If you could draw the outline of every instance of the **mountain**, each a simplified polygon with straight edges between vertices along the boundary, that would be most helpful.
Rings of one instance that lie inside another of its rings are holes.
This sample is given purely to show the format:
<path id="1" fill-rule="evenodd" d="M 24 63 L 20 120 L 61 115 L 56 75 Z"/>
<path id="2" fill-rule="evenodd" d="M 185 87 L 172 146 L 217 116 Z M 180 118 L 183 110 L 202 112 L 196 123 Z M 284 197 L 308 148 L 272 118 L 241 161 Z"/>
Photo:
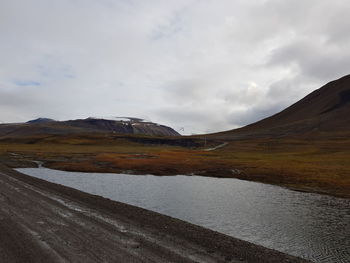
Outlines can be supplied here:
<path id="1" fill-rule="evenodd" d="M 327 133 L 337 131 L 341 132 L 350 131 L 350 74 L 337 80 L 331 82 L 316 90 L 299 101 L 282 111 L 272 116 L 257 122 L 238 129 L 228 131 L 215 134 L 215 135 L 239 137 L 260 136 L 264 137 L 273 136 L 278 136 L 297 135 L 314 132 L 323 132 Z"/>
<path id="2" fill-rule="evenodd" d="M 238 129 L 207 135 L 209 137 L 224 139 L 234 139 L 249 138 L 294 136 L 319 132 L 325 133 L 340 132 L 350 132 L 350 74 L 337 80 L 331 82 L 316 90 L 299 101 L 282 111 L 272 116 L 257 122 Z M 177 136 L 181 135 L 171 128 L 166 126 L 136 118 L 124 117 L 115 117 L 111 119 L 101 117 L 83 119 L 64 121 L 55 121 L 51 119 L 43 118 L 32 120 L 26 123 L 16 124 L 0 124 L 0 136 L 8 136 L 44 134 L 96 133 L 139 134 L 161 136 Z"/>
<path id="3" fill-rule="evenodd" d="M 41 118 L 29 121 L 25 123 L 7 124 L 0 124 L 0 136 L 24 136 L 40 134 L 49 134 L 53 135 L 62 134 L 93 133 L 106 133 L 129 134 L 136 134 L 160 136 L 179 136 L 181 135 L 171 128 L 166 126 L 136 118 L 118 118 L 114 119 L 92 118 L 64 121 L 55 121 L 51 119 Z"/>
<path id="4" fill-rule="evenodd" d="M 36 118 L 38 119 L 34 119 L 27 122 L 28 123 L 42 123 L 51 122 L 55 121 L 55 120 L 48 118 Z"/>

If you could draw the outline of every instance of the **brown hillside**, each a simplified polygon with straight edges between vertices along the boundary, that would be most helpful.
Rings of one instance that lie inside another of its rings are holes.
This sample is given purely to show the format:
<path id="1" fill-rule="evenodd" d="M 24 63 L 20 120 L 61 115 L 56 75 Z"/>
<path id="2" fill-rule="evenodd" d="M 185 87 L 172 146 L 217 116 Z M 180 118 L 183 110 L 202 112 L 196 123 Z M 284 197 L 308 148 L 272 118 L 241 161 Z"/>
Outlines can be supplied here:
<path id="1" fill-rule="evenodd" d="M 215 135 L 235 136 L 282 136 L 308 133 L 313 132 L 319 132 L 350 131 L 350 74 L 337 80 L 330 82 L 324 86 L 308 95 L 301 100 L 282 111 L 272 116 L 262 120 L 239 129 L 223 132 Z"/>
<path id="2" fill-rule="evenodd" d="M 8 124 L 0 124 L 0 137 L 13 137 L 30 136 L 43 134 L 50 135 L 86 134 L 87 133 L 101 133 L 126 134 L 160 136 L 177 136 L 181 135 L 173 129 L 169 127 L 159 124 L 136 119 L 131 119 L 128 121 L 118 121 L 105 119 L 93 118 L 82 119 L 66 121 L 56 121 L 39 118 L 39 119 L 27 122 L 28 123 Z"/>

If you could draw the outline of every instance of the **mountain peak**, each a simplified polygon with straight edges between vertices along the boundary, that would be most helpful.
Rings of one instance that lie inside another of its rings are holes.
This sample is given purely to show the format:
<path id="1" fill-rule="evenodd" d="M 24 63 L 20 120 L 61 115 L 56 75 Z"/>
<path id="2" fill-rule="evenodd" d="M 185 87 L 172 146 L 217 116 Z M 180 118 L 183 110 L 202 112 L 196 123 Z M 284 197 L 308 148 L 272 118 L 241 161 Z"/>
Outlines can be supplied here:
<path id="1" fill-rule="evenodd" d="M 43 123 L 50 122 L 54 122 L 55 120 L 48 118 L 38 118 L 36 119 L 35 119 L 27 121 L 27 123 Z"/>
<path id="2" fill-rule="evenodd" d="M 151 121 L 140 118 L 132 117 L 127 117 L 109 116 L 110 117 L 102 116 L 97 116 L 93 117 L 86 118 L 88 119 L 97 119 L 110 120 L 114 121 L 129 122 L 151 122 Z"/>

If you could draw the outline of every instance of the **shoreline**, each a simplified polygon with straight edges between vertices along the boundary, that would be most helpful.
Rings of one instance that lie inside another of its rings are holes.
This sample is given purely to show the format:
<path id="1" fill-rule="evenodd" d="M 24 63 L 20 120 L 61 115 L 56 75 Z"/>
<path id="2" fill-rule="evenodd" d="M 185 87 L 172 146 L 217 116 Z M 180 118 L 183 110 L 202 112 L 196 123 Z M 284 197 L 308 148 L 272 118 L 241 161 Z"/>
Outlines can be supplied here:
<path id="1" fill-rule="evenodd" d="M 99 236 L 103 231 L 107 231 L 105 235 L 122 236 L 126 240 L 120 248 L 120 243 L 117 247 L 123 251 L 108 256 L 118 258 L 121 254 L 124 261 L 125 255 L 131 259 L 123 262 L 193 262 L 197 261 L 204 262 L 250 262 L 254 263 L 275 262 L 310 262 L 305 260 L 284 254 L 280 252 L 247 242 L 170 217 L 147 210 L 86 193 L 81 191 L 28 176 L 0 165 L 0 179 L 6 182 L 0 186 L 11 185 L 17 189 L 11 198 L 0 198 L 0 203 L 5 201 L 13 203 L 12 214 L 6 214 L 2 208 L 0 216 L 2 222 L 10 220 L 13 225 L 30 219 L 30 216 L 19 217 L 20 211 L 16 211 L 17 203 L 26 201 L 18 198 L 17 200 L 16 195 L 26 194 L 29 199 L 33 198 L 40 203 L 45 199 L 52 207 L 49 211 L 66 209 L 66 213 L 74 214 L 76 224 L 82 223 L 87 225 L 86 220 L 91 224 L 91 236 L 87 234 L 84 241 L 94 243 L 99 241 L 94 235 Z M 39 257 L 47 254 L 48 250 L 51 257 L 74 257 L 74 246 L 70 248 L 64 247 L 58 242 L 53 241 L 57 235 L 69 236 L 74 232 L 84 229 L 82 225 L 73 230 L 65 227 L 61 228 L 59 224 L 54 226 L 57 233 L 42 232 L 36 234 L 42 237 L 50 249 L 45 249 L 35 255 L 31 255 L 35 260 L 26 262 L 40 262 Z M 101 256 L 110 250 L 110 246 L 97 245 L 94 252 L 96 256 Z M 54 213 L 51 217 L 57 221 L 63 220 L 65 225 L 69 225 L 69 218 L 62 218 Z M 35 243 L 29 235 L 23 235 L 22 239 L 15 240 L 19 245 L 27 237 Z M 0 256 L 3 251 L 3 244 L 0 239 Z M 15 253 L 16 249 L 12 248 L 7 253 Z M 6 189 L 2 189 L 2 196 L 6 195 Z M 144 256 L 152 258 L 151 260 L 144 260 Z M 91 259 L 85 262 L 97 262 Z M 95 232 L 92 229 L 101 229 Z M 89 211 L 85 213 L 78 210 Z M 29 233 L 37 231 L 32 229 Z M 7 233 L 10 237 L 13 233 Z M 44 206 L 43 211 L 48 207 Z M 26 225 L 31 228 L 30 224 Z"/>
<path id="2" fill-rule="evenodd" d="M 343 193 L 337 193 L 337 192 L 315 187 L 298 185 L 294 183 L 277 182 L 274 177 L 263 176 L 251 174 L 241 173 L 239 169 L 233 169 L 232 174 L 228 175 L 223 173 L 215 176 L 211 174 L 215 171 L 202 171 L 198 173 L 185 173 L 180 175 L 191 176 L 200 176 L 214 178 L 236 179 L 241 180 L 272 185 L 281 187 L 293 191 L 309 193 L 331 196 L 337 198 L 350 199 L 350 195 Z M 40 161 L 32 161 L 37 167 L 19 167 L 22 168 L 38 168 L 42 167 L 55 170 L 70 172 L 95 173 L 113 173 L 120 174 L 141 175 L 164 176 L 174 176 L 179 175 L 172 173 L 163 173 L 159 174 L 145 171 L 129 170 L 124 171 L 122 170 L 90 170 L 78 169 L 67 166 L 61 167 L 58 165 L 51 165 L 45 166 L 45 163 Z M 40 165 L 37 163 L 40 162 Z"/>
<path id="3" fill-rule="evenodd" d="M 270 185 L 283 188 L 292 191 L 312 194 L 316 194 L 329 196 L 337 198 L 346 199 L 350 199 L 350 196 L 342 194 L 337 194 L 332 192 L 328 192 L 324 190 L 304 187 L 296 187 L 293 185 L 291 186 L 287 184 L 278 183 L 274 183 L 262 180 L 256 180 L 244 177 L 238 177 L 240 176 L 234 177 L 214 176 L 199 174 L 190 174 L 180 174 L 186 176 L 196 176 L 213 178 L 222 179 L 233 179 L 251 182 Z M 97 171 L 95 172 L 65 169 L 52 168 L 44 166 L 40 161 L 35 161 L 35 163 L 40 162 L 41 164 L 36 167 L 29 167 L 13 168 L 11 169 L 40 168 L 45 168 L 60 171 L 67 172 L 90 173 L 97 173 L 120 174 L 124 174 L 138 176 L 149 176 L 147 175 L 159 177 L 166 176 L 176 176 L 179 174 L 164 174 L 160 175 L 148 173 L 133 173 L 134 171 L 108 172 L 103 172 Z"/>

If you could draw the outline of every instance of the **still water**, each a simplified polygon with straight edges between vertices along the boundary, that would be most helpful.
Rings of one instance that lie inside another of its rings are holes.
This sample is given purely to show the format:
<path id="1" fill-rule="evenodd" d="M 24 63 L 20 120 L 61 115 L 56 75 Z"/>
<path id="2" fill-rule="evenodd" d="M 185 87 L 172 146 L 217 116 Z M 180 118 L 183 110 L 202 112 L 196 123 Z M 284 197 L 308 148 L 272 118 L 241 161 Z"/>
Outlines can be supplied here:
<path id="1" fill-rule="evenodd" d="M 292 191 L 276 186 L 234 179 L 223 179 L 194 176 L 166 176 L 160 177 L 149 175 L 145 176 L 137 175 L 66 172 L 44 168 L 26 168 L 17 170 L 29 175 L 78 189 L 87 192 L 148 209 L 180 219 L 248 241 L 284 252 L 289 254 L 306 258 L 316 262 L 350 262 L 350 200 L 315 194 Z"/>

